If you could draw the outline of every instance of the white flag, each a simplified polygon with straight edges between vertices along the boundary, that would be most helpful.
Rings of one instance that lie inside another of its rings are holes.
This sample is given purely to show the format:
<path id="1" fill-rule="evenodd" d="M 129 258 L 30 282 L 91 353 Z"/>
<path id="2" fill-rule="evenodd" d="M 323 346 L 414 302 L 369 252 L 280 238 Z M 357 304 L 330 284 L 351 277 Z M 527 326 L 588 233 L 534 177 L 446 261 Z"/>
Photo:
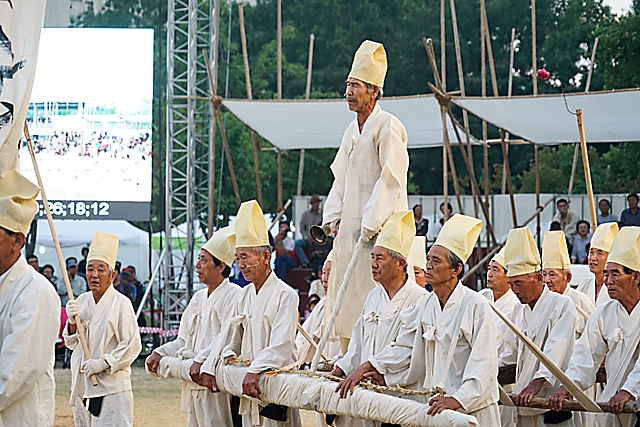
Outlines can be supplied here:
<path id="1" fill-rule="evenodd" d="M 29 105 L 29 101 L 35 72 L 40 36 L 43 24 L 45 8 L 45 0 L 0 0 L 0 157 L 0 178 L 10 169 L 17 168 L 18 150 Z"/>

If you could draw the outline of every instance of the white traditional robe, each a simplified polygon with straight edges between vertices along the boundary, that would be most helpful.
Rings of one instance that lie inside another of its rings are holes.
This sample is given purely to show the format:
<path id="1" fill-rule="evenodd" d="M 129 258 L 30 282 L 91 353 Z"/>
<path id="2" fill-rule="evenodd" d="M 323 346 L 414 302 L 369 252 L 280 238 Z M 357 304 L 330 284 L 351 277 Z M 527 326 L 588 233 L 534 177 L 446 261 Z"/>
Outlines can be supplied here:
<path id="1" fill-rule="evenodd" d="M 303 323 L 302 327 L 317 343 L 321 338 L 324 331 L 324 313 L 326 298 L 323 298 Z M 298 359 L 304 358 L 304 363 L 310 364 L 316 351 L 304 336 L 299 331 L 296 336 L 296 344 Z M 336 337 L 330 337 L 323 352 L 325 356 L 331 360 L 341 355 L 341 349 L 339 341 Z"/>
<path id="2" fill-rule="evenodd" d="M 590 301 L 597 307 L 611 300 L 608 293 L 608 289 L 606 285 L 607 284 L 603 284 L 597 297 L 597 299 L 595 294 L 596 288 L 595 276 L 591 276 L 586 278 L 581 281 L 576 290 L 583 293 L 587 295 Z"/>
<path id="3" fill-rule="evenodd" d="M 96 305 L 96 303 L 91 292 L 84 293 L 77 298 L 80 308 L 80 321 L 84 327 L 90 355 L 92 359 L 103 359 L 109 364 L 109 368 L 97 374 L 98 386 L 92 386 L 89 376 L 79 371 L 85 359 L 77 332 L 71 335 L 68 332 L 68 322 L 63 331 L 66 346 L 73 351 L 71 358 L 72 380 L 70 403 L 74 408 L 74 418 L 77 426 L 133 426 L 133 396 L 131 392 L 131 366 L 141 351 L 141 342 L 135 315 L 130 299 L 116 290 L 110 285 Z M 99 417 L 93 417 L 82 405 L 82 399 L 105 396 Z"/>
<path id="4" fill-rule="evenodd" d="M 394 116 L 384 111 L 376 104 L 371 114 L 366 120 L 361 134 L 356 118 L 345 131 L 341 145 L 331 166 L 334 182 L 325 202 L 323 214 L 323 223 L 330 223 L 340 219 L 340 229 L 333 245 L 333 260 L 327 295 L 327 307 L 332 308 L 363 226 L 370 230 L 378 231 L 389 217 L 395 212 L 407 210 L 407 196 L 406 185 L 409 162 L 407 148 L 407 133 L 401 122 Z M 369 240 L 364 246 L 357 261 L 343 300 L 349 302 L 343 304 L 335 324 L 335 333 L 340 337 L 350 338 L 352 330 L 360 314 L 368 292 L 376 286 L 370 268 L 370 255 L 374 242 Z M 325 317 L 329 316 L 332 310 L 326 310 Z"/>
<path id="5" fill-rule="evenodd" d="M 493 303 L 498 310 L 508 318 L 512 318 L 514 307 L 520 303 L 517 297 L 511 288 L 496 301 L 494 299 L 494 295 L 492 290 L 487 288 L 480 291 L 479 293 Z M 505 322 L 492 311 L 491 313 L 493 317 L 496 331 L 496 335 L 498 354 L 499 356 L 504 349 L 504 342 L 506 333 L 509 329 Z M 515 408 L 510 406 L 501 405 L 499 407 L 501 423 L 502 427 L 514 427 L 517 419 L 517 412 Z M 507 384 L 502 387 L 508 393 L 512 393 L 514 388 L 514 384 Z"/>
<path id="6" fill-rule="evenodd" d="M 551 291 L 544 285 L 542 294 L 532 310 L 528 304 L 520 304 L 515 306 L 511 319 L 514 324 L 544 352 L 560 369 L 565 370 L 567 366 L 573 350 L 577 334 L 578 314 L 572 301 L 567 297 Z M 543 377 L 546 381 L 537 397 L 546 398 L 556 391 L 560 384 L 549 370 L 541 364 L 538 360 L 515 335 L 512 331 L 508 331 L 505 340 L 505 348 L 500 357 L 501 366 L 517 363 L 515 394 L 520 393 L 532 380 Z M 525 408 L 518 408 L 518 426 L 524 427 L 531 426 L 544 427 L 544 410 Z M 575 419 L 580 417 L 574 413 L 574 418 L 557 425 L 564 426 L 582 425 Z"/>
<path id="7" fill-rule="evenodd" d="M 252 282 L 242 289 L 237 301 L 237 315 L 232 318 L 226 331 L 212 345 L 209 354 L 200 371 L 214 376 L 216 364 L 226 357 L 233 356 L 252 361 L 247 372 L 258 374 L 270 369 L 286 366 L 296 361 L 295 340 L 299 300 L 296 291 L 278 278 L 272 272 L 257 294 Z M 259 406 L 246 398 L 240 398 L 240 410 L 243 420 L 243 426 L 286 427 L 300 427 L 301 423 L 298 409 L 288 408 L 287 422 L 280 422 L 259 416 Z"/>
<path id="8" fill-rule="evenodd" d="M 230 396 L 225 393 L 211 393 L 205 388 L 191 381 L 189 377 L 185 379 L 181 373 L 188 372 L 194 360 L 200 363 L 204 362 L 209 353 L 211 344 L 237 313 L 237 299 L 241 292 L 241 288 L 225 279 L 210 295 L 206 288 L 195 293 L 182 315 L 178 336 L 176 340 L 169 342 L 153 351 L 164 357 L 159 364 L 158 373 L 160 377 L 177 377 L 183 379 L 181 411 L 188 413 L 188 425 L 194 427 L 207 426 L 212 427 L 232 425 L 230 402 Z M 177 365 L 181 372 L 172 372 L 172 367 Z"/>
<path id="9" fill-rule="evenodd" d="M 425 391 L 437 386 L 444 386 L 448 396 L 455 398 L 462 406 L 460 411 L 476 417 L 480 427 L 493 427 L 500 424 L 497 402 L 499 398 L 497 378 L 498 365 L 495 327 L 490 313 L 491 309 L 486 299 L 458 282 L 443 309 L 434 291 L 421 297 L 412 308 L 402 313 L 402 325 L 397 340 L 369 359 L 378 372 L 384 375 L 388 385 L 408 385 L 420 380 Z"/>
<path id="10" fill-rule="evenodd" d="M 59 331 L 61 303 L 56 291 L 46 278 L 31 268 L 21 254 L 15 264 L 0 277 L 0 427 L 52 427 L 54 422 L 55 386 L 53 371 L 55 359 L 54 347 Z"/>
<path id="11" fill-rule="evenodd" d="M 563 295 L 569 297 L 575 305 L 579 307 L 589 316 L 594 312 L 595 308 L 594 304 L 590 301 L 587 295 L 583 293 L 573 289 L 568 285 Z M 581 335 L 585 327 L 587 319 L 578 311 L 577 325 L 578 339 Z"/>
<path id="12" fill-rule="evenodd" d="M 640 365 L 638 358 L 640 351 L 640 331 L 638 327 L 640 323 L 640 304 L 637 304 L 630 315 L 618 301 L 611 300 L 596 308 L 595 312 L 590 316 L 583 334 L 576 344 L 569 366 L 566 372 L 567 376 L 583 389 L 591 387 L 595 382 L 596 374 L 604 359 L 607 373 L 607 383 L 598 400 L 602 402 L 608 402 L 612 396 L 621 390 L 627 391 L 637 400 L 640 396 Z M 608 413 L 605 417 L 607 427 L 634 427 L 637 418 L 635 414 L 622 414 L 618 417 Z"/>

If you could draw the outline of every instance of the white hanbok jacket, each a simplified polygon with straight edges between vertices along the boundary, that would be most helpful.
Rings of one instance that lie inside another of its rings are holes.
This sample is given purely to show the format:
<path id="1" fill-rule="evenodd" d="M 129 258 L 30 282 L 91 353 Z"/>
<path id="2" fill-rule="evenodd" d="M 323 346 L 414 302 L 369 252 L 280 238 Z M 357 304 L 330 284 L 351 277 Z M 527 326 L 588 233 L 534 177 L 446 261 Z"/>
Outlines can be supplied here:
<path id="1" fill-rule="evenodd" d="M 630 315 L 617 300 L 611 300 L 597 307 L 587 322 L 586 329 L 576 345 L 566 374 L 579 386 L 584 390 L 595 384 L 596 373 L 604 360 L 607 373 L 607 383 L 598 400 L 607 403 L 620 389 L 628 392 L 637 400 L 640 396 L 640 365 L 638 358 L 640 351 L 640 304 L 636 305 Z M 636 422 L 636 414 L 622 414 L 616 417 L 612 414 L 607 414 L 606 426 L 616 426 L 633 427 Z"/>
<path id="2" fill-rule="evenodd" d="M 493 291 L 487 288 L 480 291 L 479 293 L 493 303 L 499 311 L 507 317 L 511 319 L 513 315 L 513 311 L 515 306 L 520 303 L 514 292 L 510 289 L 501 297 L 496 302 L 494 299 Z M 498 345 L 498 354 L 501 354 L 504 347 L 504 342 L 506 333 L 509 329 L 505 322 L 500 319 L 497 314 L 491 311 L 492 317 L 493 317 L 496 331 L 496 338 Z"/>
<path id="3" fill-rule="evenodd" d="M 324 313 L 326 298 L 323 297 L 312 312 L 302 324 L 302 328 L 314 339 L 316 343 L 319 342 L 324 331 Z M 296 337 L 296 346 L 299 359 L 304 358 L 304 363 L 311 363 L 315 350 L 304 336 L 299 331 Z M 341 355 L 341 349 L 339 341 L 336 337 L 330 337 L 323 352 L 324 355 L 331 360 Z"/>
<path id="4" fill-rule="evenodd" d="M 81 366 L 85 359 L 77 332 L 71 335 L 68 332 L 68 322 L 64 329 L 63 336 L 67 347 L 73 351 L 71 359 L 72 373 L 72 386 L 70 403 L 73 407 L 76 403 L 78 398 L 83 399 L 109 395 L 131 390 L 130 367 L 141 351 L 141 342 L 135 315 L 132 304 L 130 299 L 119 292 L 111 284 L 97 304 L 91 292 L 84 293 L 77 298 L 80 308 L 80 321 L 84 326 L 89 351 L 92 359 L 99 359 L 104 358 L 111 368 L 97 374 L 98 386 L 93 386 L 88 376 L 80 372 Z"/>
<path id="5" fill-rule="evenodd" d="M 29 266 L 22 255 L 17 262 L 0 277 L 0 427 L 51 427 L 54 421 L 55 387 L 53 371 L 55 359 L 55 344 L 59 330 L 61 303 L 56 291 L 49 281 Z"/>
<path id="6" fill-rule="evenodd" d="M 567 296 L 572 300 L 575 305 L 579 307 L 589 316 L 594 312 L 595 308 L 594 304 L 590 301 L 587 295 L 574 289 L 569 286 L 568 285 L 563 295 Z M 577 337 L 580 337 L 585 327 L 587 319 L 580 313 L 578 311 L 577 326 L 577 331 L 578 333 Z"/>
<path id="7" fill-rule="evenodd" d="M 490 306 L 486 299 L 458 282 L 443 309 L 435 292 L 422 296 L 412 308 L 402 313 L 402 325 L 396 341 L 387 346 L 379 353 L 368 359 L 379 373 L 384 375 L 388 385 L 407 385 L 421 380 L 424 390 L 429 390 L 437 386 L 444 387 L 447 396 L 455 398 L 462 406 L 461 411 L 476 416 L 481 426 L 493 426 L 500 425 L 497 403 L 499 396 L 497 378 L 498 372 L 496 334 Z"/>
<path id="8" fill-rule="evenodd" d="M 341 145 L 331 166 L 335 180 L 324 204 L 323 223 L 329 223 L 340 219 L 340 229 L 333 246 L 333 256 L 332 273 L 329 280 L 327 307 L 332 307 L 357 243 L 362 226 L 377 232 L 394 212 L 407 211 L 407 195 L 406 186 L 409 162 L 406 130 L 399 120 L 376 105 L 364 125 L 360 134 L 357 118 L 349 126 L 344 134 Z M 376 286 L 371 273 L 370 254 L 373 244 L 371 240 L 364 247 L 357 261 L 351 282 L 345 293 L 343 301 L 350 301 L 342 306 L 334 327 L 336 335 L 349 338 L 370 290 Z M 327 310 L 325 316 L 329 316 L 331 310 Z"/>
<path id="9" fill-rule="evenodd" d="M 591 303 L 592 303 L 597 307 L 611 300 L 608 294 L 608 289 L 606 285 L 607 284 L 603 284 L 597 297 L 597 299 L 595 294 L 596 288 L 595 276 L 594 276 L 583 279 L 576 289 L 578 291 L 583 293 L 587 295 Z"/>

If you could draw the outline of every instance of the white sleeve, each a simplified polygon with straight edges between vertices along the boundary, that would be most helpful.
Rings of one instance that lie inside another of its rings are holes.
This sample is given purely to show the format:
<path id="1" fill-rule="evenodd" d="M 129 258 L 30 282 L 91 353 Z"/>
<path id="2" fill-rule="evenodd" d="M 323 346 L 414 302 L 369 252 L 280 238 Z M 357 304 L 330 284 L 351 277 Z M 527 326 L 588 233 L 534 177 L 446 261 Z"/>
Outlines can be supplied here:
<path id="1" fill-rule="evenodd" d="M 194 301 L 192 299 L 187 306 L 181 317 L 178 335 L 176 339 L 165 344 L 153 350 L 155 352 L 164 357 L 176 357 L 178 350 L 182 349 L 185 346 L 187 337 L 189 332 L 189 326 L 195 313 L 194 312 Z"/>
<path id="2" fill-rule="evenodd" d="M 346 133 L 341 145 L 330 167 L 334 177 L 333 183 L 324 204 L 323 215 L 323 224 L 331 223 L 336 220 L 340 220 L 342 216 L 343 199 L 345 190 L 346 173 L 348 165 L 348 158 L 345 146 Z"/>
<path id="3" fill-rule="evenodd" d="M 139 331 L 134 311 L 132 306 L 128 300 L 120 304 L 120 312 L 115 327 L 116 331 L 115 336 L 118 341 L 117 345 L 113 350 L 108 353 L 104 354 L 104 358 L 110 367 L 109 372 L 113 373 L 119 370 L 128 368 L 136 359 L 142 349 Z"/>
<path id="4" fill-rule="evenodd" d="M 343 356 L 344 357 L 335 363 L 346 375 L 350 374 L 363 362 L 362 357 L 363 333 L 364 333 L 363 318 L 364 313 L 359 316 L 353 329 L 351 338 L 349 342 L 347 353 Z"/>
<path id="5" fill-rule="evenodd" d="M 597 310 L 589 319 L 582 335 L 577 342 L 575 346 L 566 372 L 567 376 L 575 382 L 582 390 L 586 390 L 594 384 L 596 379 L 596 374 L 607 352 L 607 344 L 602 335 L 601 327 L 601 318 L 602 310 Z"/>

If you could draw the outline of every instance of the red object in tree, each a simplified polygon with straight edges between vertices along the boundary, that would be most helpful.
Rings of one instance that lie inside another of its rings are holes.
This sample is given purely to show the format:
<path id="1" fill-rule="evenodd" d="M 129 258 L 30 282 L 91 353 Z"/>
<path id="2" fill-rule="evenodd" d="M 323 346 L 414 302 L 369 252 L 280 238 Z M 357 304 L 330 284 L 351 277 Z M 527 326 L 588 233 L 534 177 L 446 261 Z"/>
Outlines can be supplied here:
<path id="1" fill-rule="evenodd" d="M 536 74 L 538 79 L 545 80 L 545 81 L 549 79 L 551 75 L 545 68 L 541 68 L 537 70 L 537 74 Z"/>

